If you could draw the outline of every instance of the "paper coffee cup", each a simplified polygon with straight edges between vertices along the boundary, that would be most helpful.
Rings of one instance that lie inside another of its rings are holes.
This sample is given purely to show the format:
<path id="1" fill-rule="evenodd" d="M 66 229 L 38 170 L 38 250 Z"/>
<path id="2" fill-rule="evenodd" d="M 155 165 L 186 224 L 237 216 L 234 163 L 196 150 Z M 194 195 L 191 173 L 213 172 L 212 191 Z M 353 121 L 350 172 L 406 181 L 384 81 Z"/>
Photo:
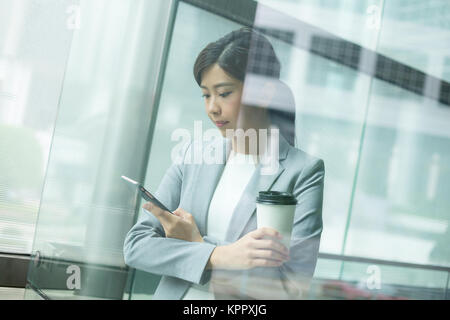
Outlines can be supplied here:
<path id="1" fill-rule="evenodd" d="M 286 192 L 272 191 L 260 191 L 256 200 L 257 214 L 257 228 L 266 227 L 271 227 L 281 233 L 283 237 L 280 241 L 289 249 L 297 200 L 292 194 Z"/>

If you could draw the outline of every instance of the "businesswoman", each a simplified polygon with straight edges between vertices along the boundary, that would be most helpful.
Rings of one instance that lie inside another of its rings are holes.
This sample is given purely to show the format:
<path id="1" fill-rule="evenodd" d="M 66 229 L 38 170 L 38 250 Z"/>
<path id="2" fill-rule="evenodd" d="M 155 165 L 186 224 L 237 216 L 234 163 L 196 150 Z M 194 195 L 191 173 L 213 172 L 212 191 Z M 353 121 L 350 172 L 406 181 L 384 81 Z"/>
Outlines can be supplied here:
<path id="1" fill-rule="evenodd" d="M 194 65 L 194 77 L 202 92 L 207 115 L 222 134 L 222 138 L 202 143 L 201 153 L 222 155 L 222 163 L 196 164 L 189 161 L 196 150 L 191 142 L 183 146 L 181 161 L 171 164 L 154 195 L 175 214 L 161 210 L 150 203 L 142 205 L 145 213 L 127 234 L 124 245 L 124 256 L 126 264 L 137 269 L 163 275 L 153 298 L 159 299 L 300 299 L 304 297 L 315 268 L 322 229 L 322 207 L 324 176 L 324 162 L 294 147 L 295 125 L 293 98 L 289 89 L 280 79 L 280 64 L 271 44 L 263 35 L 249 28 L 240 28 L 207 45 L 199 54 Z M 256 228 L 256 199 L 258 191 L 289 191 L 297 200 L 290 248 L 285 247 L 277 230 L 270 228 Z M 269 139 L 253 148 L 249 139 L 239 140 L 235 134 L 239 129 L 274 132 L 272 128 L 279 129 L 279 135 L 269 135 Z M 276 161 L 275 169 L 268 174 L 262 172 L 264 155 Z M 288 101 L 291 111 L 284 107 L 276 101 Z M 276 141 L 276 149 L 270 141 Z M 272 151 L 277 150 L 275 159 Z"/>

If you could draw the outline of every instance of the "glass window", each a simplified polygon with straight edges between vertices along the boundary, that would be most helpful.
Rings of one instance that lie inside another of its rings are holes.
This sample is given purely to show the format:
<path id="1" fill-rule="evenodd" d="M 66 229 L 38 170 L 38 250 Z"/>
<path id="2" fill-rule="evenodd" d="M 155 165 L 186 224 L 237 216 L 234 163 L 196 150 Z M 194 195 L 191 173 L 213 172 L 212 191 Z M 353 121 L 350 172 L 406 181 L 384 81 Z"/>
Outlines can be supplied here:
<path id="1" fill-rule="evenodd" d="M 358 287 L 358 283 L 378 270 L 369 263 L 341 262 L 339 254 L 352 256 L 429 265 L 447 265 L 449 254 L 445 244 L 448 240 L 448 215 L 445 210 L 450 206 L 445 199 L 445 156 L 448 122 L 447 108 L 436 101 L 436 95 L 414 93 L 401 85 L 415 79 L 434 56 L 424 51 L 414 51 L 389 37 L 384 30 L 384 22 L 390 19 L 392 5 L 383 7 L 383 1 L 349 1 L 345 3 L 334 1 L 260 1 L 255 14 L 255 26 L 265 30 L 279 57 L 282 65 L 281 78 L 293 89 L 296 105 L 296 129 L 297 147 L 325 160 L 326 174 L 323 208 L 324 229 L 322 234 L 320 253 L 337 255 L 332 259 L 319 259 L 315 271 L 314 284 L 334 280 Z M 197 119 L 210 128 L 192 75 L 192 67 L 196 55 L 206 44 L 241 26 L 200 8 L 181 2 L 178 9 L 171 45 L 146 180 L 147 184 L 156 189 L 169 163 L 170 147 L 174 145 L 170 134 L 177 128 L 186 128 L 194 135 L 193 124 Z M 444 297 L 448 272 L 388 265 L 379 266 L 384 277 L 381 281 L 386 291 L 377 291 L 372 298 L 383 299 L 391 297 L 429 299 Z M 378 69 L 368 73 L 367 64 L 376 63 L 376 57 L 364 48 L 380 52 L 397 61 L 386 69 Z M 135 280 L 152 282 L 154 275 L 138 271 Z M 408 277 L 415 278 L 410 287 L 401 289 Z M 447 72 L 445 56 L 442 64 L 437 75 Z M 327 56 L 317 54 L 317 49 L 331 52 Z M 184 47 L 189 48 L 183 56 L 177 53 Z M 399 82 L 384 81 L 380 79 L 405 79 Z M 319 297 L 320 292 L 311 290 L 312 297 Z M 139 297 L 145 296 L 145 290 L 140 289 Z M 154 292 L 155 286 L 148 293 L 147 298 Z M 419 294 L 425 288 L 427 293 Z M 379 74 L 387 70 L 389 74 Z"/>
<path id="2" fill-rule="evenodd" d="M 128 270 L 125 265 L 123 255 L 123 241 L 134 220 L 137 206 L 137 192 L 121 179 L 122 174 L 138 181 L 143 181 L 155 87 L 160 66 L 160 53 L 163 48 L 170 3 L 163 1 L 132 1 L 112 0 L 91 1 L 80 1 L 81 25 L 74 31 L 63 82 L 58 103 L 58 110 L 39 211 L 33 247 L 33 257 L 40 256 L 31 266 L 28 277 L 29 285 L 36 287 L 50 298 L 81 297 L 121 299 L 127 284 Z M 80 283 L 70 282 L 68 276 L 79 274 Z M 65 17 L 66 7 L 61 7 L 59 13 Z"/>
<path id="3" fill-rule="evenodd" d="M 151 191 L 156 191 L 173 160 L 172 150 L 181 142 L 176 134 L 183 130 L 194 140 L 209 129 L 217 130 L 205 111 L 205 101 L 193 75 L 193 67 L 198 54 L 206 45 L 249 23 L 269 39 L 281 63 L 280 78 L 291 91 L 295 102 L 295 127 L 284 127 L 295 135 L 295 147 L 325 161 L 325 172 L 320 249 L 307 299 L 448 299 L 450 256 L 449 196 L 450 166 L 450 87 L 449 23 L 450 5 L 448 1 L 316 0 L 276 0 L 242 1 L 234 7 L 225 1 L 158 1 L 90 0 L 48 2 L 7 0 L 0 3 L 0 170 L 0 177 L 0 251 L 34 253 L 28 277 L 27 297 L 133 299 L 152 299 L 162 275 L 126 267 L 123 253 L 125 236 L 136 221 L 144 216 L 141 198 L 119 176 L 124 175 L 141 182 Z M 68 273 L 81 274 L 80 284 L 67 282 Z"/>
<path id="4" fill-rule="evenodd" d="M 33 239 L 50 148 L 61 87 L 72 38 L 72 32 L 66 24 L 68 17 L 66 10 L 70 4 L 76 5 L 77 1 L 65 1 L 51 0 L 44 3 L 34 0 L 26 1 L 5 0 L 0 2 L 0 170 L 0 252 L 31 253 Z"/>

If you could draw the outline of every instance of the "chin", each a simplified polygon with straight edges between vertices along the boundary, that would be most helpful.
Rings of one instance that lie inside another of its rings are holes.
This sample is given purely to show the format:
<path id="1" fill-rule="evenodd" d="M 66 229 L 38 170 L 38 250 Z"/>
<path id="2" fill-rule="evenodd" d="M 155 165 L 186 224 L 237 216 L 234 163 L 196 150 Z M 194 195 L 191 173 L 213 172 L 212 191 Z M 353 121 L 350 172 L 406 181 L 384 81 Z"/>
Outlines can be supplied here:
<path id="1" fill-rule="evenodd" d="M 222 136 L 222 137 L 226 137 L 226 133 L 225 129 L 218 129 Z"/>
<path id="2" fill-rule="evenodd" d="M 222 136 L 222 137 L 227 138 L 226 134 L 226 130 L 230 130 L 230 128 L 218 128 L 218 129 L 220 132 Z"/>

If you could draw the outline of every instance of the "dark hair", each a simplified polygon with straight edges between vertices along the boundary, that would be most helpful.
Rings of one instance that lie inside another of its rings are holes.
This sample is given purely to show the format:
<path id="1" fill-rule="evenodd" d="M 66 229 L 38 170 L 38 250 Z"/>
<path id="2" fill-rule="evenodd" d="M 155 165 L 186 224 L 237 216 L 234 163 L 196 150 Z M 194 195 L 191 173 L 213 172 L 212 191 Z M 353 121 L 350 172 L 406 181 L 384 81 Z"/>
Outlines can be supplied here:
<path id="1" fill-rule="evenodd" d="M 231 32 L 214 42 L 209 43 L 199 54 L 195 62 L 193 70 L 195 80 L 200 87 L 202 74 L 207 68 L 216 63 L 229 75 L 245 83 L 246 74 L 260 75 L 273 80 L 282 85 L 277 85 L 277 88 L 282 88 L 283 95 L 290 95 L 289 102 L 293 103 L 287 109 L 281 110 L 274 105 L 268 106 L 268 112 L 271 123 L 277 126 L 283 136 L 290 144 L 294 146 L 295 140 L 295 104 L 292 92 L 286 84 L 279 80 L 281 67 L 280 62 L 269 40 L 262 34 L 251 28 L 243 27 L 239 29 Z M 277 90 L 276 95 L 281 94 Z"/>

